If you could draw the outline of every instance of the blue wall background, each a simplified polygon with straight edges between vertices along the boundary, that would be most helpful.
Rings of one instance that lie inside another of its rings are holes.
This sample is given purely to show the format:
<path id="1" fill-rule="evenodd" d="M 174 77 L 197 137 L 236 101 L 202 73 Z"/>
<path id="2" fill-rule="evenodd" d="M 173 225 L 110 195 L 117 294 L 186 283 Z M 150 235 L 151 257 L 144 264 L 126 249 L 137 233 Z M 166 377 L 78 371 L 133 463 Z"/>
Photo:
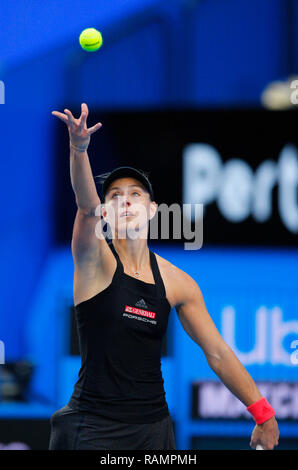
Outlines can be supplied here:
<path id="1" fill-rule="evenodd" d="M 59 314 L 55 310 L 58 299 L 52 299 L 52 306 L 40 304 L 44 298 L 40 291 L 45 269 L 52 261 L 54 246 L 54 221 L 53 202 L 55 182 L 54 164 L 56 143 L 53 138 L 57 126 L 61 125 L 51 114 L 51 110 L 69 108 L 77 111 L 82 101 L 88 102 L 91 113 L 89 122 L 92 126 L 92 108 L 107 110 L 118 109 L 256 107 L 260 107 L 260 94 L 269 81 L 286 78 L 298 70 L 298 3 L 282 0 L 184 0 L 125 0 L 106 0 L 85 2 L 78 0 L 50 0 L 43 2 L 36 0 L 12 0 L 0 2 L 0 79 L 5 83 L 5 104 L 0 106 L 1 152 L 1 209 L 0 257 L 2 264 L 1 276 L 0 337 L 5 343 L 6 360 L 16 360 L 30 355 L 38 342 L 50 345 L 44 357 L 45 361 L 54 361 L 60 349 L 49 348 L 53 341 L 59 345 L 59 337 L 47 335 L 47 325 L 51 325 L 54 334 L 59 335 L 52 322 L 55 317 L 47 316 L 41 325 L 37 320 L 41 305 L 45 312 Z M 103 32 L 104 46 L 97 54 L 89 55 L 79 48 L 78 39 L 81 30 L 91 25 Z M 50 367 L 41 370 L 33 389 L 50 401 L 55 393 L 53 382 L 47 397 L 43 392 L 57 372 Z"/>
<path id="2" fill-rule="evenodd" d="M 291 37 L 289 25 L 297 25 L 298 11 L 295 1 L 292 15 L 289 20 L 290 2 L 282 0 L 231 0 L 171 1 L 136 0 L 90 1 L 87 9 L 85 3 L 78 0 L 40 2 L 36 0 L 11 0 L 0 4 L 0 78 L 5 84 L 5 105 L 0 105 L 0 123 L 2 135 L 1 155 L 2 197 L 0 254 L 3 266 L 1 280 L 2 291 L 0 310 L 1 336 L 5 338 L 7 358 L 20 358 L 24 352 L 23 329 L 31 299 L 44 262 L 52 245 L 54 215 L 52 209 L 54 178 L 53 170 L 54 152 L 53 133 L 56 126 L 60 125 L 51 114 L 52 109 L 79 109 L 80 103 L 85 100 L 90 106 L 92 123 L 92 108 L 113 109 L 185 107 L 259 106 L 260 93 L 269 81 L 286 77 L 297 70 L 296 43 L 292 37 L 297 38 L 297 28 Z M 92 25 L 101 29 L 105 41 L 103 49 L 96 55 L 89 55 L 79 49 L 77 39 L 82 29 Z M 13 330 L 7 318 L 14 322 Z"/>

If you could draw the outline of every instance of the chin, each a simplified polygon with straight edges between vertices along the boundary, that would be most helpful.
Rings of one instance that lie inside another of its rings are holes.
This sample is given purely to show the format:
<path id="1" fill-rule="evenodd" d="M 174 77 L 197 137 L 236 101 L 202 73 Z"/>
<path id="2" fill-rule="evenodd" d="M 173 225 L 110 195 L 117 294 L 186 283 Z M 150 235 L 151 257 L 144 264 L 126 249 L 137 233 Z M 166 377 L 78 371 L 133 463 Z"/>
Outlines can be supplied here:
<path id="1" fill-rule="evenodd" d="M 136 216 L 131 216 L 132 220 L 127 220 L 127 218 L 120 224 L 117 225 L 116 232 L 118 238 L 128 238 L 132 239 L 147 238 L 147 234 L 145 237 L 144 235 L 144 231 L 147 227 L 148 226 L 148 222 L 147 220 L 141 225 L 139 220 L 135 222 L 134 217 Z M 133 236 L 130 236 L 130 232 L 131 234 Z"/>

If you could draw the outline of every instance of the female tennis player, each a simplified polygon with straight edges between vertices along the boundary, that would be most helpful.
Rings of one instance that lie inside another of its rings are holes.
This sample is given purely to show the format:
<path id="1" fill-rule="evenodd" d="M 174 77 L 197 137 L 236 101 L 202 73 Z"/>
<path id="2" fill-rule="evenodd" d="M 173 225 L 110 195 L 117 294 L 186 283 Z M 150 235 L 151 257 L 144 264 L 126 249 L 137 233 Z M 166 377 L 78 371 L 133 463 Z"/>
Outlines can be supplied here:
<path id="1" fill-rule="evenodd" d="M 51 420 L 50 449 L 142 450 L 174 450 L 176 446 L 171 418 L 166 400 L 160 365 L 162 340 L 166 331 L 170 309 L 175 308 L 182 325 L 191 338 L 201 347 L 211 368 L 234 395 L 243 402 L 256 421 L 250 444 L 253 449 L 259 444 L 265 449 L 273 449 L 278 443 L 279 432 L 273 409 L 259 391 L 252 378 L 220 335 L 206 309 L 200 288 L 189 275 L 148 248 L 147 239 L 149 221 L 157 211 L 151 184 L 143 172 L 130 167 L 117 168 L 107 175 L 103 185 L 103 202 L 99 199 L 87 152 L 91 134 L 97 131 L 102 125 L 98 123 L 88 129 L 86 123 L 89 111 L 87 105 L 82 103 L 80 118 L 76 120 L 69 109 L 51 112 L 67 124 L 70 140 L 70 169 L 72 186 L 76 197 L 77 211 L 73 229 L 72 252 L 74 263 L 74 301 L 80 342 L 81 364 L 78 380 L 68 404 L 53 414 Z M 99 222 L 100 214 L 109 223 L 112 233 L 112 243 L 108 243 L 101 230 Z"/>

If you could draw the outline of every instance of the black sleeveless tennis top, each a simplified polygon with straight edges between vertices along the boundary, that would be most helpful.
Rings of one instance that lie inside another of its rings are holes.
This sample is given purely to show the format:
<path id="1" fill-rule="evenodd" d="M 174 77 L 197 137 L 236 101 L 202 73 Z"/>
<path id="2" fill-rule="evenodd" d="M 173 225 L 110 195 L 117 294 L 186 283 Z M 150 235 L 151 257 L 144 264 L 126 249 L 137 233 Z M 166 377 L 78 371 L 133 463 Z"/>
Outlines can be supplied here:
<path id="1" fill-rule="evenodd" d="M 126 423 L 150 423 L 160 420 L 169 415 L 169 409 L 165 398 L 164 383 L 161 371 L 161 358 L 162 340 L 166 331 L 171 307 L 166 297 L 165 289 L 158 266 L 155 254 L 149 249 L 151 267 L 156 284 L 147 283 L 126 274 L 117 252 L 111 242 L 110 247 L 117 261 L 117 267 L 111 283 L 108 287 L 91 298 L 81 302 L 75 308 L 81 356 L 81 366 L 78 380 L 75 385 L 73 393 L 68 404 L 71 408 L 88 411 Z"/>

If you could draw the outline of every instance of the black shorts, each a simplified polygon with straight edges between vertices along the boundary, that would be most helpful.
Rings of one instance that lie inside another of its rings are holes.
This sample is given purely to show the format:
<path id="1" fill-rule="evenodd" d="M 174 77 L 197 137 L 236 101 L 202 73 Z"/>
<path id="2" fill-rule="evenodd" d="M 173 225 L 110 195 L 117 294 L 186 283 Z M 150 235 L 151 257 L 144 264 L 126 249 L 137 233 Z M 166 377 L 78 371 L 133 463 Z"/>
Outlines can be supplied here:
<path id="1" fill-rule="evenodd" d="M 173 424 L 169 415 L 159 421 L 153 423 L 135 424 L 129 424 L 120 422 L 104 417 L 87 412 L 74 410 L 67 405 L 56 411 L 51 417 L 51 433 L 50 437 L 49 450 L 176 450 L 175 439 L 173 429 Z"/>

